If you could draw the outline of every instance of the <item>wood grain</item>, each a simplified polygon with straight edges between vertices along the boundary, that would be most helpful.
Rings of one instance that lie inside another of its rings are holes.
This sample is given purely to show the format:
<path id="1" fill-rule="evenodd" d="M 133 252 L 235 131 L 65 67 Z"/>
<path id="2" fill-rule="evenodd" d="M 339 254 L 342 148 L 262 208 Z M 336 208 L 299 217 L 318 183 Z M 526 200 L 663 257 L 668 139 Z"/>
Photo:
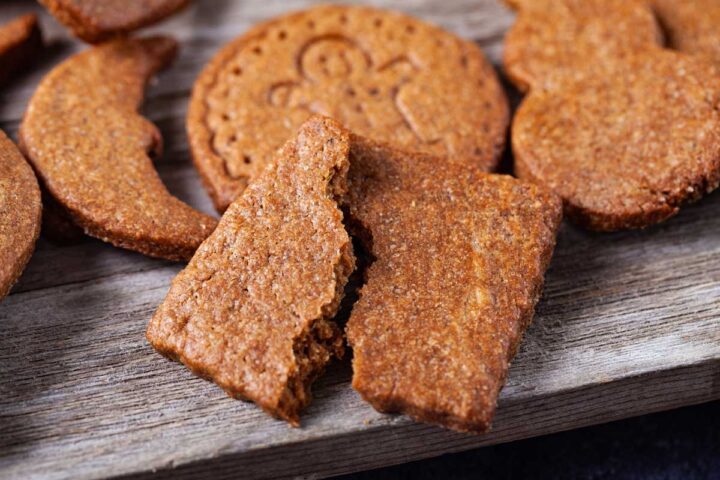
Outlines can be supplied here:
<path id="1" fill-rule="evenodd" d="M 720 398 L 720 196 L 716 194 L 683 211 L 676 219 L 646 231 L 604 235 L 588 234 L 565 224 L 547 280 L 545 294 L 503 391 L 493 433 L 479 437 L 454 433 L 408 421 L 405 417 L 379 414 L 363 403 L 349 386 L 349 362 L 335 364 L 315 388 L 316 399 L 303 418 L 303 428 L 293 429 L 266 416 L 252 405 L 228 399 L 219 389 L 155 354 L 144 340 L 144 326 L 182 265 L 150 259 L 89 239 L 74 245 L 58 246 L 43 240 L 15 291 L 0 306 L 0 478 L 95 478 L 160 472 L 160 477 L 193 478 L 200 474 L 213 474 L 218 478 L 321 477 L 412 460 Z M 192 168 L 184 133 L 184 118 L 191 83 L 207 60 L 223 44 L 258 20 L 312 3 L 304 0 L 205 1 L 153 30 L 174 33 L 184 47 L 178 62 L 151 87 L 144 111 L 163 131 L 167 151 L 157 167 L 172 192 L 206 212 L 213 210 Z M 397 8 L 443 25 L 465 37 L 475 39 L 497 64 L 503 33 L 512 22 L 512 15 L 492 0 L 401 0 L 371 2 Z M 42 16 L 53 45 L 37 69 L 0 93 L 0 127 L 14 134 L 30 94 L 45 70 L 82 46 L 68 38 L 63 29 Z M 13 0 L 0 4 L 0 21 L 35 7 L 34 2 Z"/>

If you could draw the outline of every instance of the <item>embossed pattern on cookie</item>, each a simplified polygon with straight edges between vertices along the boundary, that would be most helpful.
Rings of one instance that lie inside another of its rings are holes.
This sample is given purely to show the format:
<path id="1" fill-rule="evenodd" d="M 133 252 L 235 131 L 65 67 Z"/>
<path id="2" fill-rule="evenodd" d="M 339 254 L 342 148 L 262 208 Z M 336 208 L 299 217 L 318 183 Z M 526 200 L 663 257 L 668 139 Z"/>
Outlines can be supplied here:
<path id="1" fill-rule="evenodd" d="M 22 272 L 32 254 L 40 229 L 42 207 L 39 187 L 34 174 L 16 146 L 4 133 L 0 130 L 0 299 L 5 297 Z"/>
<path id="2" fill-rule="evenodd" d="M 353 135 L 351 142 L 351 156 L 349 201 L 351 224 L 374 260 L 365 271 L 366 283 L 360 290 L 360 300 L 354 305 L 346 331 L 353 354 L 353 387 L 379 411 L 405 413 L 419 420 L 462 431 L 483 432 L 489 427 L 510 362 L 533 315 L 553 249 L 563 209 L 558 197 L 538 186 L 508 176 L 483 173 L 477 168 L 452 164 L 437 169 L 437 159 L 425 155 L 404 153 Z"/>
<path id="3" fill-rule="evenodd" d="M 117 40 L 90 49 L 70 58 L 52 70 L 43 80 L 31 99 L 20 129 L 21 145 L 48 191 L 66 211 L 69 217 L 89 234 L 118 246 L 141 252 L 148 255 L 176 260 L 189 259 L 197 247 L 214 230 L 216 220 L 193 209 L 169 193 L 155 170 L 150 157 L 161 155 L 162 139 L 157 128 L 137 113 L 146 81 L 175 57 L 176 41 L 166 37 L 151 37 L 142 39 Z"/>
<path id="4" fill-rule="evenodd" d="M 160 353 L 183 363 L 200 376 L 211 379 L 232 396 L 253 401 L 270 414 L 298 426 L 300 410 L 310 403 L 310 386 L 333 356 L 341 356 L 343 352 L 342 334 L 332 319 L 338 309 L 348 277 L 354 268 L 352 244 L 343 222 L 343 215 L 339 207 L 346 193 L 349 144 L 348 133 L 332 120 L 315 117 L 306 122 L 294 138 L 276 153 L 276 159 L 226 211 L 215 231 L 199 249 L 187 267 L 174 280 L 167 296 L 150 321 L 146 337 Z"/>
<path id="5" fill-rule="evenodd" d="M 404 15 L 365 7 L 322 6 L 278 18 L 257 26 L 221 50 L 200 75 L 194 88 L 188 116 L 188 131 L 194 160 L 219 210 L 223 210 L 265 166 L 275 150 L 312 114 L 318 113 L 333 117 L 354 131 L 397 146 L 451 157 L 452 161 L 463 161 L 488 170 L 493 169 L 504 146 L 508 117 L 507 101 L 493 69 L 477 46 L 440 29 Z"/>
<path id="6" fill-rule="evenodd" d="M 118 36 L 127 34 L 142 27 L 153 24 L 178 11 L 188 4 L 190 0 L 39 0 L 57 19 L 71 30 L 75 36 L 89 43 L 99 43 Z"/>

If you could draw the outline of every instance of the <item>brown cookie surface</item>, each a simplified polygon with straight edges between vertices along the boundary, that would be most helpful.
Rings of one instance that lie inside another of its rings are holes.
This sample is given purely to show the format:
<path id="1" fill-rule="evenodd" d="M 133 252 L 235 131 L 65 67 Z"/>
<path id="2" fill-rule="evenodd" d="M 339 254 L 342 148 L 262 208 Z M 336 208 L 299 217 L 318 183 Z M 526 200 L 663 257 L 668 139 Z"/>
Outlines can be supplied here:
<path id="1" fill-rule="evenodd" d="M 689 54 L 695 54 L 707 56 L 716 62 L 720 63 L 720 16 L 720 2 L 716 0 L 651 0 L 656 13 L 667 34 L 669 46 Z"/>
<path id="2" fill-rule="evenodd" d="M 66 26 L 79 38 L 90 43 L 98 43 L 120 35 L 126 34 L 143 27 L 157 22 L 173 14 L 188 4 L 190 0 L 39 0 L 58 20 Z"/>
<path id="3" fill-rule="evenodd" d="M 631 55 L 616 63 L 600 64 L 557 75 L 541 88 L 534 88 L 521 105 L 514 119 L 512 139 L 516 173 L 521 177 L 541 183 L 558 193 L 564 200 L 568 217 L 590 229 L 604 231 L 648 226 L 676 214 L 683 203 L 694 200 L 717 187 L 720 179 L 720 76 L 712 66 L 680 53 L 658 49 L 652 52 Z"/>
<path id="4" fill-rule="evenodd" d="M 331 320 L 338 308 L 345 284 L 354 267 L 352 244 L 343 224 L 343 215 L 337 203 L 346 191 L 349 143 L 348 133 L 332 120 L 314 117 L 302 126 L 296 138 L 285 145 L 276 155 L 276 160 L 227 210 L 214 233 L 204 242 L 186 268 L 174 280 L 166 298 L 150 321 L 146 337 L 160 353 L 182 362 L 198 375 L 212 380 L 234 397 L 252 400 L 271 415 L 299 425 L 299 411 L 310 402 L 310 385 L 333 356 L 343 353 L 342 334 Z"/>
<path id="5" fill-rule="evenodd" d="M 352 137 L 349 199 L 351 220 L 374 260 L 365 272 L 367 280 L 352 311 L 346 333 L 353 350 L 353 387 L 376 408 L 384 412 L 403 412 L 416 419 L 463 431 L 482 432 L 489 427 L 499 392 L 504 383 L 510 361 L 532 316 L 554 247 L 556 232 L 561 220 L 561 201 L 540 187 L 505 176 L 484 173 L 473 167 L 450 165 L 438 170 L 436 160 L 427 156 L 402 153 L 358 137 Z"/>
<path id="6" fill-rule="evenodd" d="M 162 149 L 162 139 L 156 127 L 137 113 L 146 81 L 174 58 L 177 42 L 164 36 L 140 39 L 118 40 L 88 50 L 72 57 L 53 69 L 43 80 L 31 99 L 20 129 L 21 144 L 43 184 L 72 220 L 89 234 L 118 246 L 141 252 L 147 255 L 177 260 L 190 258 L 197 247 L 214 230 L 216 220 L 195 210 L 170 194 L 155 171 L 150 155 L 159 155 Z"/>
<path id="7" fill-rule="evenodd" d="M 528 90 L 531 85 L 540 83 L 559 69 L 575 70 L 582 65 L 605 61 L 613 61 L 629 53 L 661 44 L 662 36 L 653 14 L 640 0 L 515 0 L 508 3 L 518 11 L 518 18 L 505 37 L 503 62 L 506 73 L 513 83 L 522 91 Z"/>
<path id="8" fill-rule="evenodd" d="M 509 115 L 505 95 L 493 69 L 477 46 L 445 31 L 405 15 L 366 7 L 323 6 L 277 18 L 254 28 L 222 49 L 204 70 L 195 84 L 188 114 L 188 131 L 194 160 L 218 209 L 222 211 L 266 165 L 276 149 L 313 113 L 320 113 L 336 119 L 354 132 L 400 147 L 451 157 L 490 170 L 495 167 L 504 144 Z"/>
<path id="9" fill-rule="evenodd" d="M 0 85 L 6 83 L 13 75 L 26 67 L 42 49 L 43 45 L 42 37 L 36 15 L 32 14 L 26 14 L 6 24 L 0 26 Z"/>
<path id="10" fill-rule="evenodd" d="M 42 210 L 39 187 L 34 174 L 16 146 L 4 133 L 0 130 L 0 299 L 5 297 L 22 272 L 32 254 L 40 230 L 41 214 Z"/>

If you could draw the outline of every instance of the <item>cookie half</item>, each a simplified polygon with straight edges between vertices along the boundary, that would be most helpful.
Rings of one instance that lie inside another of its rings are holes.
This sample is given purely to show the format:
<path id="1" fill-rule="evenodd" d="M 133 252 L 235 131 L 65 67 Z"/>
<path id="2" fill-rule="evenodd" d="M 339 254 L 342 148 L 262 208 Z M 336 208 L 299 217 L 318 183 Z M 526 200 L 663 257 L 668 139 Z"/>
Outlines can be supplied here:
<path id="1" fill-rule="evenodd" d="M 0 85 L 4 84 L 14 75 L 29 65 L 43 48 L 42 36 L 36 15 L 32 14 L 26 14 L 0 27 Z"/>
<path id="2" fill-rule="evenodd" d="M 494 71 L 477 45 L 441 29 L 405 15 L 367 7 L 347 6 L 322 6 L 277 18 L 257 26 L 222 49 L 203 71 L 195 84 L 189 109 L 187 125 L 194 160 L 218 209 L 222 211 L 265 167 L 275 152 L 311 114 L 318 113 L 334 118 L 353 131 L 398 147 L 444 156 L 489 170 L 495 168 L 504 145 L 509 117 L 506 97 Z"/>
<path id="3" fill-rule="evenodd" d="M 483 432 L 489 428 L 499 393 L 524 331 L 531 319 L 543 285 L 544 273 L 550 261 L 563 210 L 559 198 L 540 187 L 505 176 L 483 173 L 477 168 L 450 164 L 439 169 L 435 157 L 404 153 L 356 136 L 352 137 L 349 197 L 351 224 L 373 260 L 365 272 L 366 282 L 352 311 L 346 332 L 353 354 L 353 387 L 380 412 L 402 412 L 416 419 L 462 431 Z"/>
<path id="4" fill-rule="evenodd" d="M 354 265 L 351 240 L 345 229 L 339 204 L 346 193 L 349 143 L 348 133 L 332 120 L 315 117 L 303 124 L 297 135 L 276 154 L 276 160 L 226 211 L 214 233 L 204 242 L 186 268 L 174 279 L 169 293 L 148 325 L 147 338 L 160 353 L 183 363 L 195 373 L 215 382 L 232 396 L 253 401 L 270 414 L 298 426 L 299 411 L 311 401 L 310 386 L 333 356 L 341 356 L 343 351 L 342 333 L 331 320 L 338 309 L 345 285 Z"/>
<path id="5" fill-rule="evenodd" d="M 122 247 L 153 256 L 176 260 L 189 259 L 199 245 L 214 229 L 216 220 L 195 210 L 170 194 L 155 171 L 151 158 L 162 154 L 162 139 L 156 127 L 137 113 L 146 81 L 174 58 L 177 46 L 174 40 L 164 37 L 112 41 L 73 56 L 52 70 L 43 80 L 32 97 L 20 129 L 21 145 L 45 187 L 70 218 L 88 234 Z"/>
<path id="6" fill-rule="evenodd" d="M 4 133 L 0 130 L 0 299 L 6 296 L 24 269 L 32 254 L 40 229 L 42 210 L 39 187 L 34 174 L 16 146 Z"/>
<path id="7" fill-rule="evenodd" d="M 98 43 L 118 36 L 127 34 L 138 29 L 155 23 L 171 15 L 186 6 L 190 0 L 39 0 L 50 12 L 55 18 L 71 30 L 75 36 L 89 43 Z"/>

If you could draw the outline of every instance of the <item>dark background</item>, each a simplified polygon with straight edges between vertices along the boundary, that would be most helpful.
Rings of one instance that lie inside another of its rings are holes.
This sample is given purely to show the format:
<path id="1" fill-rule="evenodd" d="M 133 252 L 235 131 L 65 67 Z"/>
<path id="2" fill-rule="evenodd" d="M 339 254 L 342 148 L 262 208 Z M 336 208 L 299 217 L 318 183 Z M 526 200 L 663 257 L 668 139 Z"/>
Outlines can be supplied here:
<path id="1" fill-rule="evenodd" d="M 445 455 L 437 458 L 341 477 L 343 480 L 410 479 L 481 479 L 485 480 L 504 479 L 623 479 L 720 480 L 720 401 L 546 436 L 454 454 Z"/>

